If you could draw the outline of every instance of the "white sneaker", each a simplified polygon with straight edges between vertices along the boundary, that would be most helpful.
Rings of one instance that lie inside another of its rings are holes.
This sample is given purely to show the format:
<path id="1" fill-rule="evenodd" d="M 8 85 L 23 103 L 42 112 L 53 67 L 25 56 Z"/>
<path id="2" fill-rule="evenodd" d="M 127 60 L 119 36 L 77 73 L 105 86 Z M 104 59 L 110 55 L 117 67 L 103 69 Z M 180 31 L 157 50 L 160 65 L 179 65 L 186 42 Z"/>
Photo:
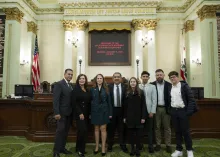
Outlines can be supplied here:
<path id="1" fill-rule="evenodd" d="M 180 157 L 184 154 L 183 153 L 182 151 L 175 150 L 174 154 L 173 152 L 171 156 L 172 157 Z"/>
<path id="2" fill-rule="evenodd" d="M 192 151 L 187 151 L 187 157 L 194 157 L 193 151 L 191 150 Z"/>

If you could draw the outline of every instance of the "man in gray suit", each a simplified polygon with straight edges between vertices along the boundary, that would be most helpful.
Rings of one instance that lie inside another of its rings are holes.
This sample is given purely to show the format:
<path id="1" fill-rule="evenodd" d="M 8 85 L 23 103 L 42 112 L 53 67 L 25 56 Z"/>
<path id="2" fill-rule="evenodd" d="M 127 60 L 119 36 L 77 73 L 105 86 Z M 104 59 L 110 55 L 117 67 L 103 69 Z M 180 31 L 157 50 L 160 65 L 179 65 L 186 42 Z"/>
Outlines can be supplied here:
<path id="1" fill-rule="evenodd" d="M 156 88 L 154 85 L 148 83 L 148 81 L 150 78 L 150 73 L 146 71 L 143 71 L 141 74 L 142 84 L 139 84 L 140 90 L 141 88 L 144 92 L 146 101 L 147 110 L 148 114 L 146 121 L 146 125 L 148 134 L 148 145 L 149 153 L 154 153 L 153 142 L 153 117 L 156 112 L 157 95 Z"/>
<path id="2" fill-rule="evenodd" d="M 54 116 L 57 121 L 57 126 L 55 138 L 54 151 L 54 157 L 60 157 L 59 153 L 68 154 L 72 154 L 72 152 L 68 151 L 65 147 L 68 134 L 71 124 L 73 117 L 72 119 L 72 114 L 73 108 L 71 104 L 71 92 L 73 88 L 70 82 L 72 79 L 73 74 L 73 70 L 71 69 L 66 69 L 64 73 L 64 79 L 63 79 L 55 84 L 55 85 L 53 93 L 53 107 L 55 116 Z"/>

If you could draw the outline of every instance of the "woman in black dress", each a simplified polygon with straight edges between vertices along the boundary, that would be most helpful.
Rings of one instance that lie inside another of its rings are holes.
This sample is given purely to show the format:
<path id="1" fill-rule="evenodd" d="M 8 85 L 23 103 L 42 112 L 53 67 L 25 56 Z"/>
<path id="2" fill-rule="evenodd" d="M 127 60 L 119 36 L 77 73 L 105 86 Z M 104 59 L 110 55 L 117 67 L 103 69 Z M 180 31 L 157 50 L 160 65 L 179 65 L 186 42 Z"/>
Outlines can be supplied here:
<path id="1" fill-rule="evenodd" d="M 86 141 L 87 137 L 88 129 L 88 122 L 90 111 L 91 96 L 89 90 L 88 92 L 87 86 L 88 84 L 86 75 L 82 74 L 81 74 L 77 77 L 76 84 L 76 85 L 72 92 L 72 100 L 74 111 L 74 119 L 76 120 L 77 132 L 76 151 L 78 152 L 78 156 L 83 157 L 84 157 Z"/>
<path id="2" fill-rule="evenodd" d="M 129 133 L 129 139 L 131 143 L 131 151 L 130 155 L 133 156 L 136 154 L 136 156 L 140 156 L 140 152 L 139 150 L 140 146 L 141 130 L 144 126 L 143 123 L 144 125 L 146 117 L 147 109 L 146 111 L 145 97 L 143 91 L 139 89 L 138 82 L 138 80 L 134 77 L 132 77 L 129 81 L 128 89 L 124 107 L 124 121 L 127 125 Z M 135 147 L 136 144 L 136 149 Z"/>

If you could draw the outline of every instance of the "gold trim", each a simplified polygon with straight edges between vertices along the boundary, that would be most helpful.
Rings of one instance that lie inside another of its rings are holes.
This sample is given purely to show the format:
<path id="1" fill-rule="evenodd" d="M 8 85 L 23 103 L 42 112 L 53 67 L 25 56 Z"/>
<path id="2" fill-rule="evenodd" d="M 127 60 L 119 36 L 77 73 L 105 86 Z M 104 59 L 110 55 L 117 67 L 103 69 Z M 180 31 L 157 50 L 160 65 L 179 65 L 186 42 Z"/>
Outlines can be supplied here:
<path id="1" fill-rule="evenodd" d="M 21 22 L 21 21 L 24 15 L 25 14 L 16 7 L 13 8 L 4 8 L 3 11 L 5 12 L 6 16 L 6 20 L 15 20 L 19 22 L 20 24 Z"/>
<path id="2" fill-rule="evenodd" d="M 28 33 L 29 32 L 34 32 L 32 33 L 37 34 L 37 24 L 35 24 L 32 20 L 31 22 L 27 22 Z"/>
<path id="3" fill-rule="evenodd" d="M 217 10 L 218 10 L 220 9 L 220 5 L 204 5 L 202 8 L 197 11 L 197 14 L 200 19 L 200 21 L 202 21 L 207 18 L 216 18 L 216 14 Z"/>
<path id="4" fill-rule="evenodd" d="M 101 8 L 111 8 L 120 7 L 118 8 L 125 7 L 159 7 L 162 3 L 162 1 L 158 1 L 152 0 L 153 1 L 142 2 L 144 1 L 122 2 L 80 2 L 64 3 L 59 3 L 61 7 L 68 8 Z"/>
<path id="5" fill-rule="evenodd" d="M 65 31 L 72 31 L 75 26 L 75 24 L 73 20 L 62 20 L 63 26 Z"/>
<path id="6" fill-rule="evenodd" d="M 194 20 L 187 20 L 184 25 L 185 31 L 186 33 L 190 31 L 193 31 L 194 29 Z"/>
<path id="7" fill-rule="evenodd" d="M 129 22 L 92 22 L 90 23 L 89 24 L 89 31 L 98 30 L 98 31 L 103 30 L 129 30 L 130 32 L 131 28 L 131 23 Z"/>
<path id="8" fill-rule="evenodd" d="M 186 0 L 186 1 L 182 6 L 176 7 L 159 7 L 157 8 L 157 12 L 183 12 L 187 11 L 187 9 L 193 5 L 196 1 L 197 0 Z"/>
<path id="9" fill-rule="evenodd" d="M 75 19 L 74 24 L 77 28 L 79 30 L 86 31 L 84 30 L 88 27 L 88 23 L 89 24 L 87 20 L 76 20 Z"/>

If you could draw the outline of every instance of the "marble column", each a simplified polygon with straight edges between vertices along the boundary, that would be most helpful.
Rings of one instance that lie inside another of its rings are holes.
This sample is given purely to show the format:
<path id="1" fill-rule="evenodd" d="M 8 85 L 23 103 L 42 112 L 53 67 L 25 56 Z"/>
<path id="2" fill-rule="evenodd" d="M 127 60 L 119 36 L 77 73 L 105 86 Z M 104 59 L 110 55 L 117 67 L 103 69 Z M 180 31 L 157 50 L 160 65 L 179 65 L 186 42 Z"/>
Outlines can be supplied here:
<path id="1" fill-rule="evenodd" d="M 142 19 L 135 19 L 133 20 L 132 21 L 132 27 L 133 27 L 135 32 L 134 37 L 134 52 L 132 58 L 132 63 L 134 71 L 133 75 L 139 80 L 140 80 L 141 73 L 143 70 L 143 54 L 142 37 L 142 32 L 143 34 L 142 30 L 144 26 L 144 20 Z M 138 59 L 139 60 L 138 64 L 138 68 L 137 65 L 137 64 L 136 60 Z"/>
<path id="2" fill-rule="evenodd" d="M 21 36 L 21 21 L 24 15 L 23 11 L 22 13 L 18 8 L 5 8 L 4 11 L 6 15 L 5 35 L 4 56 L 4 61 L 3 66 L 4 64 L 3 73 L 3 79 L 2 98 L 6 95 L 13 94 L 14 92 L 15 84 L 19 84 L 20 64 L 20 56 Z"/>
<path id="3" fill-rule="evenodd" d="M 28 75 L 31 85 L 32 83 L 32 77 L 31 79 L 32 67 L 33 55 L 35 47 L 35 40 L 37 33 L 37 24 L 32 21 L 31 22 L 27 22 L 28 39 L 27 48 L 28 46 L 27 54 L 26 54 L 28 58 L 29 64 L 30 62 L 29 67 Z"/>
<path id="4" fill-rule="evenodd" d="M 76 78 L 80 73 L 82 74 L 86 74 L 86 68 L 85 70 L 86 61 L 85 57 L 86 51 L 85 32 L 85 31 L 88 25 L 88 21 L 86 20 L 75 20 L 74 22 L 77 28 L 77 36 L 78 40 L 77 47 L 77 55 L 76 59 L 77 59 L 76 65 L 77 69 L 77 73 Z"/>
<path id="5" fill-rule="evenodd" d="M 156 64 L 156 46 L 155 35 L 155 31 L 157 24 L 157 20 L 155 19 L 151 19 L 153 20 L 147 20 L 145 24 L 145 28 L 146 27 L 148 31 L 147 36 L 149 40 L 149 42 L 147 46 L 148 50 L 147 67 L 148 69 L 147 70 L 150 74 L 150 82 L 155 81 L 155 73 L 157 65 Z"/>
<path id="6" fill-rule="evenodd" d="M 63 68 L 64 70 L 69 68 L 72 69 L 73 69 L 73 62 L 72 41 L 72 31 L 75 25 L 74 26 L 74 21 L 70 20 L 64 20 L 62 21 L 65 32 L 64 43 L 64 53 Z"/>
<path id="7" fill-rule="evenodd" d="M 197 52 L 192 52 L 192 46 L 193 42 L 192 44 L 193 36 L 193 32 L 192 32 L 194 29 L 194 20 L 187 20 L 184 24 L 185 34 L 186 32 L 185 37 L 185 39 L 184 39 L 186 42 L 185 41 L 186 53 L 187 51 L 186 55 L 186 59 L 187 75 L 187 81 L 189 85 L 191 85 L 192 73 L 191 74 L 192 65 L 191 67 L 192 63 L 192 59 L 194 58 L 191 58 L 192 54 Z"/>
<path id="8" fill-rule="evenodd" d="M 202 60 L 204 89 L 204 97 L 207 98 L 218 98 L 220 97 L 219 92 L 219 69 L 218 50 L 217 23 L 216 14 L 217 6 L 213 5 L 212 6 L 204 5 L 197 13 L 200 19 L 201 35 L 201 48 Z"/>

